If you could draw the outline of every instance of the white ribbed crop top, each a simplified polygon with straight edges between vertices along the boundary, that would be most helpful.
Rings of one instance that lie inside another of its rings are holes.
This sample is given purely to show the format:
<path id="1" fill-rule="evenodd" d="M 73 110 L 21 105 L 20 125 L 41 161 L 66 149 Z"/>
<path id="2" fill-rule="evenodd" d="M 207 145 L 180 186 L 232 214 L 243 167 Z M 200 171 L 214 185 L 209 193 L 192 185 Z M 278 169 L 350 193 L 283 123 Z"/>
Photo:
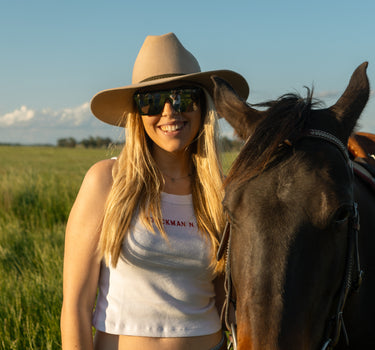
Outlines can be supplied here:
<path id="1" fill-rule="evenodd" d="M 125 237 L 120 258 L 116 267 L 101 265 L 98 297 L 92 323 L 96 329 L 112 334 L 158 337 L 181 337 L 205 335 L 214 333 L 221 329 L 221 324 L 215 305 L 215 295 L 212 281 L 214 272 L 209 268 L 211 257 L 211 242 L 198 231 L 193 208 L 191 195 L 181 196 L 161 193 L 161 206 L 164 225 L 169 241 L 165 240 L 155 228 L 155 234 L 148 232 L 140 220 L 136 218 L 132 229 Z"/>

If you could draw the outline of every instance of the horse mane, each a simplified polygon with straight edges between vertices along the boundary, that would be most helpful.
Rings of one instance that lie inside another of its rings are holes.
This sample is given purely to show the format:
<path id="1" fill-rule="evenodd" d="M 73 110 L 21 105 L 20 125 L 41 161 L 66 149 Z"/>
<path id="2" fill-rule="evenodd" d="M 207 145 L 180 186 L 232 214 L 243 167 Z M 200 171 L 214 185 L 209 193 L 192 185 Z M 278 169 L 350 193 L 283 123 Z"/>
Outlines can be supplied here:
<path id="1" fill-rule="evenodd" d="M 307 97 L 303 98 L 299 94 L 287 93 L 275 100 L 252 105 L 253 106 L 267 108 L 267 113 L 265 117 L 256 128 L 254 132 L 246 142 L 230 169 L 224 184 L 226 186 L 230 183 L 234 183 L 238 186 L 256 176 L 280 158 L 287 148 L 285 142 L 287 140 L 293 140 L 294 136 L 303 130 L 305 125 L 309 118 L 312 108 L 321 103 L 317 100 L 313 100 L 313 90 L 306 87 L 307 91 Z"/>

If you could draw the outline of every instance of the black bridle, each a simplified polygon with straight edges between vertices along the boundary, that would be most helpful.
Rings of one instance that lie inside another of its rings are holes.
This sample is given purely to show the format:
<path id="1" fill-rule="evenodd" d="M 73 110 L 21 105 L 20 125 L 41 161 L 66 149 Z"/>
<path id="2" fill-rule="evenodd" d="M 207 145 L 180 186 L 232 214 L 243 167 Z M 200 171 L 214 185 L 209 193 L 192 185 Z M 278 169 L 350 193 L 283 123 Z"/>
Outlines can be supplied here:
<path id="1" fill-rule="evenodd" d="M 336 312 L 329 321 L 328 325 L 326 338 L 323 343 L 322 350 L 326 350 L 331 349 L 337 345 L 342 331 L 345 337 L 346 344 L 349 345 L 349 338 L 345 326 L 343 316 L 344 309 L 348 296 L 354 291 L 358 291 L 362 282 L 364 272 L 361 270 L 360 263 L 358 243 L 358 236 L 360 227 L 360 223 L 358 209 L 358 205 L 354 200 L 350 203 L 351 211 L 348 224 L 347 247 L 345 273 L 340 291 Z M 354 178 L 352 161 L 350 159 L 346 146 L 337 138 L 331 134 L 318 130 L 308 130 L 303 137 L 311 137 L 321 139 L 327 141 L 336 146 L 344 157 Z"/>
<path id="2" fill-rule="evenodd" d="M 337 345 L 342 330 L 347 345 L 349 345 L 349 339 L 346 330 L 343 317 L 343 313 L 347 298 L 354 291 L 358 291 L 359 288 L 362 282 L 363 272 L 360 267 L 358 244 L 359 222 L 359 217 L 357 203 L 353 202 L 351 217 L 349 218 L 348 239 L 345 273 L 340 292 L 338 305 L 337 306 L 336 312 L 333 317 L 329 321 L 328 334 L 321 350 L 326 350 L 331 349 Z"/>
<path id="3" fill-rule="evenodd" d="M 326 333 L 321 350 L 329 350 L 334 348 L 340 339 L 341 331 L 344 335 L 346 343 L 349 345 L 349 341 L 344 322 L 343 315 L 345 305 L 348 297 L 353 291 L 357 291 L 362 283 L 363 273 L 360 266 L 359 250 L 358 245 L 358 237 L 360 225 L 359 220 L 358 205 L 354 200 L 350 203 L 351 211 L 348 224 L 347 249 L 345 265 L 345 272 L 335 313 L 328 321 Z M 231 268 L 230 264 L 231 246 L 231 228 L 228 220 L 220 243 L 217 255 L 218 261 L 222 258 L 226 249 L 226 275 L 225 282 L 226 300 L 223 307 L 222 316 L 225 322 L 227 328 L 232 334 L 232 342 L 235 350 L 237 349 L 236 329 L 236 325 L 229 320 L 230 307 L 232 304 L 235 310 L 235 301 L 233 297 L 233 286 L 231 278 Z M 347 148 L 337 137 L 327 132 L 314 129 L 309 129 L 299 135 L 297 139 L 292 141 L 294 143 L 303 138 L 315 138 L 326 141 L 337 147 L 344 158 L 352 174 L 353 174 L 353 166 L 349 156 Z M 291 147 L 292 143 L 289 139 L 284 142 Z"/>

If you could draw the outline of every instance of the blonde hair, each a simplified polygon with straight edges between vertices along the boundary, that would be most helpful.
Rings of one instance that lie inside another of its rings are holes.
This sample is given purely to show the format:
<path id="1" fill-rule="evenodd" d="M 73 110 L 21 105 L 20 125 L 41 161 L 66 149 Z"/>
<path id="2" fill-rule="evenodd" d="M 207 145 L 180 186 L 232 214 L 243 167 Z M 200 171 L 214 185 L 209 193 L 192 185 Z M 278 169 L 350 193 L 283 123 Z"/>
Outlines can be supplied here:
<path id="1" fill-rule="evenodd" d="M 137 213 L 149 231 L 154 232 L 149 219 L 152 215 L 157 228 L 164 237 L 168 239 L 163 226 L 160 202 L 160 195 L 164 184 L 162 175 L 150 151 L 149 139 L 146 135 L 141 118 L 137 113 L 131 113 L 126 116 L 126 142 L 113 170 L 113 185 L 107 200 L 99 244 L 99 252 L 104 259 L 107 265 L 116 266 L 121 252 L 121 247 L 124 237 L 131 227 L 133 216 Z M 224 217 L 222 205 L 223 193 L 222 180 L 223 176 L 217 142 L 218 129 L 217 116 L 210 95 L 205 91 L 205 112 L 200 130 L 196 139 L 190 147 L 193 162 L 192 191 L 193 204 L 199 231 L 207 234 L 213 248 L 212 252 L 211 267 L 217 272 L 223 270 L 223 262 L 217 263 L 216 257 L 219 241 L 219 237 L 224 225 Z"/>

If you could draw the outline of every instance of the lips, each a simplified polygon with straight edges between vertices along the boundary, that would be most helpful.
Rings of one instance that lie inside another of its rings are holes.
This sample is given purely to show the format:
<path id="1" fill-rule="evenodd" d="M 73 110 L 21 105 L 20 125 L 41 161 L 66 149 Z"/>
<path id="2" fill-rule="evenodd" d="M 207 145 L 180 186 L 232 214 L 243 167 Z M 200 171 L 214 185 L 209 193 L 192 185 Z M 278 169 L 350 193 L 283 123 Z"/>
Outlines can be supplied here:
<path id="1" fill-rule="evenodd" d="M 159 126 L 160 129 L 164 132 L 173 132 L 178 131 L 182 129 L 186 123 L 184 122 L 178 122 L 171 124 L 167 124 Z"/>

